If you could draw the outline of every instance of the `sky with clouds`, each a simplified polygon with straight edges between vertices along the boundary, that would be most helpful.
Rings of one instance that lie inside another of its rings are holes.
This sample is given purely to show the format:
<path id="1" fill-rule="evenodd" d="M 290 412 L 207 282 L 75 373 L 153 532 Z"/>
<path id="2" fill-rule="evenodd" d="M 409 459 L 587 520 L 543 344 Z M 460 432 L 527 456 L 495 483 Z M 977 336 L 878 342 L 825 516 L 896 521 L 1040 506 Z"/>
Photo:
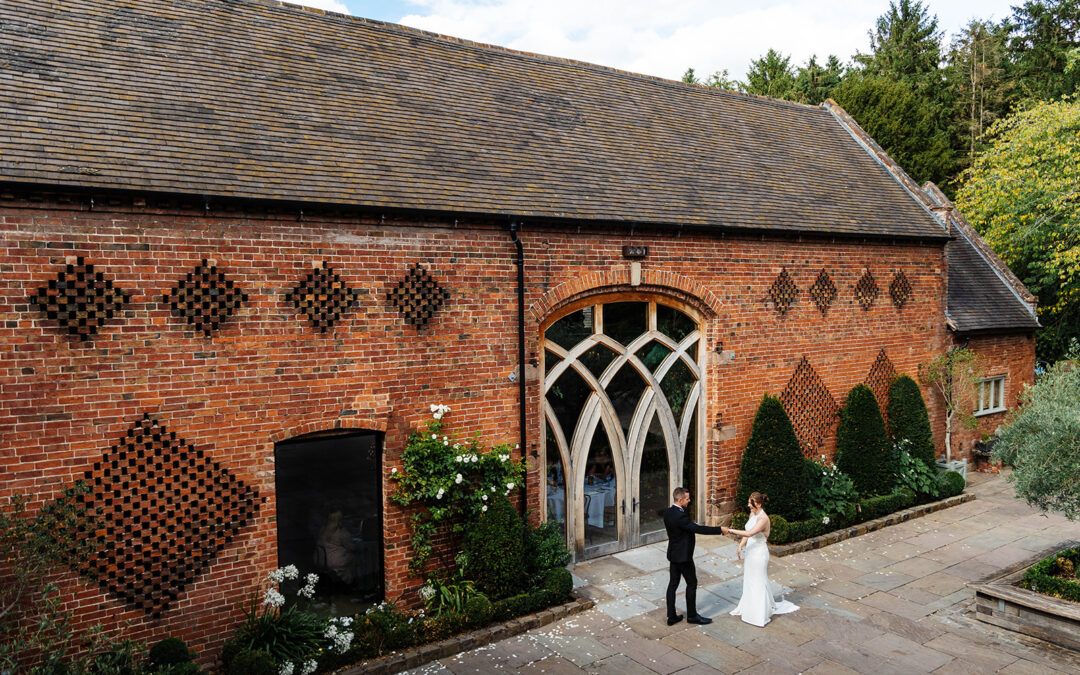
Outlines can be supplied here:
<path id="1" fill-rule="evenodd" d="M 541 54 L 570 58 L 676 80 L 690 66 L 701 76 L 726 68 L 733 78 L 742 79 L 751 61 L 773 47 L 792 58 L 793 65 L 803 64 L 812 54 L 822 59 L 834 53 L 846 64 L 855 53 L 869 51 L 868 31 L 889 6 L 888 0 L 741 0 L 543 0 L 288 0 L 329 10 L 391 22 L 453 36 Z M 1010 6 L 1020 0 L 942 0 L 926 3 L 948 39 L 973 18 L 1000 20 L 1011 14 Z"/>

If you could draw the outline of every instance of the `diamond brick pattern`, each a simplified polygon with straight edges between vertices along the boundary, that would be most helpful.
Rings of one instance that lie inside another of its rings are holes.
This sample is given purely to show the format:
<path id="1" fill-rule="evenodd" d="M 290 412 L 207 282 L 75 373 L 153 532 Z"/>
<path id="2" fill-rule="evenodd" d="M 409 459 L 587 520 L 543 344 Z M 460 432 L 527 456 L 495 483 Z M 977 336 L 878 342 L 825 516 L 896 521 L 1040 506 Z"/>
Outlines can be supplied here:
<path id="1" fill-rule="evenodd" d="M 357 301 L 357 294 L 347 286 L 335 272 L 323 263 L 286 295 L 286 301 L 292 303 L 300 314 L 308 318 L 319 331 L 325 332 L 332 328 Z"/>
<path id="2" fill-rule="evenodd" d="M 812 299 L 823 316 L 837 297 L 837 289 L 835 284 L 825 269 L 823 268 L 809 291 Z"/>
<path id="3" fill-rule="evenodd" d="M 85 477 L 91 493 L 80 497 L 89 512 L 97 511 L 98 533 L 105 543 L 80 569 L 115 596 L 157 618 L 181 595 L 182 591 L 207 569 L 217 555 L 258 512 L 258 494 L 213 460 L 147 415 L 129 429 L 126 436 L 87 471 Z"/>
<path id="4" fill-rule="evenodd" d="M 424 326 L 449 296 L 449 292 L 441 287 L 433 277 L 417 263 L 417 264 L 406 273 L 405 277 L 389 294 L 390 301 L 403 315 L 409 323 L 419 328 Z"/>
<path id="5" fill-rule="evenodd" d="M 164 297 L 164 302 L 169 305 L 174 315 L 184 320 L 196 330 L 201 331 L 208 337 L 249 298 L 214 265 L 205 259 Z"/>
<path id="6" fill-rule="evenodd" d="M 897 374 L 894 366 L 888 358 L 884 349 L 882 347 L 870 369 L 864 382 L 873 392 L 884 418 L 888 400 L 888 390 Z"/>
<path id="7" fill-rule="evenodd" d="M 862 306 L 864 310 L 869 310 L 873 305 L 878 295 L 879 291 L 877 284 L 869 269 L 866 269 L 864 273 L 855 285 L 855 295 L 856 299 Z"/>
<path id="8" fill-rule="evenodd" d="M 890 295 L 894 304 L 898 309 L 902 309 L 910 299 L 913 293 L 912 287 L 907 277 L 902 270 L 894 275 L 889 287 Z"/>
<path id="9" fill-rule="evenodd" d="M 49 319 L 58 321 L 60 328 L 84 341 L 90 339 L 101 326 L 118 314 L 130 299 L 129 295 L 122 290 L 114 287 L 112 280 L 107 278 L 100 272 L 95 272 L 93 264 L 87 264 L 82 257 L 78 257 L 45 286 L 39 288 L 36 294 L 30 297 L 30 302 L 38 307 Z"/>
<path id="10" fill-rule="evenodd" d="M 769 289 L 769 296 L 773 301 L 776 308 L 781 314 L 785 314 L 796 300 L 799 292 L 798 287 L 784 268 L 780 273 Z"/>
<path id="11" fill-rule="evenodd" d="M 837 422 L 840 408 L 831 394 L 807 359 L 803 357 L 782 393 L 780 399 L 792 423 L 805 456 L 810 457 L 815 455 L 829 429 Z"/>

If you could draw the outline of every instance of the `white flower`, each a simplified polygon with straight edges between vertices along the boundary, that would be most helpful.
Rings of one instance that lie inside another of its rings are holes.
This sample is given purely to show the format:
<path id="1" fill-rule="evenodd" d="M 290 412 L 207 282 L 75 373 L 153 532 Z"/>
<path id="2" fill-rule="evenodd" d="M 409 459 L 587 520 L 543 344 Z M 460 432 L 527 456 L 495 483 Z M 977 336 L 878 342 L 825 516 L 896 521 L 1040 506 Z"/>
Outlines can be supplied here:
<path id="1" fill-rule="evenodd" d="M 392 468 L 391 471 L 392 474 L 396 474 L 397 472 L 397 468 L 395 467 L 396 468 Z"/>
<path id="2" fill-rule="evenodd" d="M 463 480 L 462 474 L 458 473 L 456 476 L 455 481 L 456 484 L 460 484 Z"/>
<path id="3" fill-rule="evenodd" d="M 318 661 L 313 659 L 306 662 L 303 667 L 301 671 L 301 675 L 310 675 L 316 671 L 318 667 Z"/>
<path id="4" fill-rule="evenodd" d="M 488 496 L 485 494 L 481 497 L 483 501 L 487 501 L 488 500 Z"/>
<path id="5" fill-rule="evenodd" d="M 444 494 L 444 489 L 440 488 L 436 496 L 436 498 L 441 500 Z"/>
<path id="6" fill-rule="evenodd" d="M 270 582 L 274 583 L 279 584 L 284 581 L 284 571 L 281 567 L 268 574 L 267 578 Z"/>
<path id="7" fill-rule="evenodd" d="M 508 490 L 510 490 L 514 489 L 515 485 L 513 482 L 508 482 L 506 485 Z"/>
<path id="8" fill-rule="evenodd" d="M 515 449 L 520 449 L 520 444 L 518 443 L 515 444 Z"/>
<path id="9" fill-rule="evenodd" d="M 460 448 L 460 444 L 456 443 L 453 446 L 454 449 L 456 450 Z"/>
<path id="10" fill-rule="evenodd" d="M 446 435 L 442 435 L 444 436 L 442 437 L 444 441 L 448 440 L 447 436 Z"/>
<path id="11" fill-rule="evenodd" d="M 460 463 L 462 459 L 463 458 L 459 455 L 457 455 L 454 460 L 456 464 L 457 463 Z"/>
<path id="12" fill-rule="evenodd" d="M 426 601 L 430 598 L 435 595 L 435 588 L 430 584 L 426 584 L 420 588 L 419 593 L 422 599 Z"/>
<path id="13" fill-rule="evenodd" d="M 283 572 L 285 579 L 291 579 L 289 580 L 297 579 L 299 575 L 299 572 L 296 566 L 291 564 L 283 568 Z"/>
<path id="14" fill-rule="evenodd" d="M 490 490 L 493 494 L 496 490 L 495 486 L 491 486 L 490 489 Z"/>
<path id="15" fill-rule="evenodd" d="M 430 412 L 434 413 L 438 412 L 439 408 L 439 405 L 435 404 L 431 404 L 430 407 Z"/>
<path id="16" fill-rule="evenodd" d="M 279 675 L 292 675 L 294 671 L 294 664 L 291 662 L 286 662 L 280 666 L 279 671 Z"/>
<path id="17" fill-rule="evenodd" d="M 275 608 L 283 606 L 285 599 L 281 593 L 275 589 L 271 588 L 265 592 L 262 604 Z"/>
<path id="18" fill-rule="evenodd" d="M 433 440 L 437 440 L 437 436 L 436 434 L 432 434 L 431 439 Z"/>
<path id="19" fill-rule="evenodd" d="M 447 446 L 449 445 L 448 441 L 444 440 L 443 446 Z"/>
<path id="20" fill-rule="evenodd" d="M 830 519 L 827 515 L 823 517 L 822 522 L 824 525 L 828 525 L 830 521 Z"/>
<path id="21" fill-rule="evenodd" d="M 305 578 L 306 583 L 310 585 L 314 585 L 318 580 L 318 574 L 314 573 L 308 573 Z"/>
<path id="22" fill-rule="evenodd" d="M 489 508 L 485 505 L 481 508 L 482 512 L 486 512 L 488 509 Z"/>
<path id="23" fill-rule="evenodd" d="M 478 457 L 475 455 L 474 454 L 471 458 L 471 462 L 475 463 L 476 462 L 478 461 Z"/>

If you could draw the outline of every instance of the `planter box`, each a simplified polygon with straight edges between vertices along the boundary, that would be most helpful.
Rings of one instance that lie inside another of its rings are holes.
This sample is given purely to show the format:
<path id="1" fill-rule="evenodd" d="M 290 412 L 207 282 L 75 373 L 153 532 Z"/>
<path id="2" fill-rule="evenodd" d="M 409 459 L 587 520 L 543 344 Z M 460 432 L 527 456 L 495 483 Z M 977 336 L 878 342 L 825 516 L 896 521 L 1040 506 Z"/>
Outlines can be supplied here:
<path id="1" fill-rule="evenodd" d="M 964 478 L 966 484 L 966 474 L 967 460 L 964 459 L 950 461 L 946 460 L 937 460 L 936 464 L 940 473 L 944 473 L 948 471 L 954 471 L 958 473 Z"/>
<path id="2" fill-rule="evenodd" d="M 975 590 L 976 604 L 976 616 L 979 620 L 1068 648 L 1080 651 L 1080 603 L 1073 602 L 1034 592 L 1017 586 L 1027 568 L 1058 550 L 1075 546 L 1077 542 L 1062 543 L 1018 565 L 1012 567 L 1000 576 L 972 586 Z"/>

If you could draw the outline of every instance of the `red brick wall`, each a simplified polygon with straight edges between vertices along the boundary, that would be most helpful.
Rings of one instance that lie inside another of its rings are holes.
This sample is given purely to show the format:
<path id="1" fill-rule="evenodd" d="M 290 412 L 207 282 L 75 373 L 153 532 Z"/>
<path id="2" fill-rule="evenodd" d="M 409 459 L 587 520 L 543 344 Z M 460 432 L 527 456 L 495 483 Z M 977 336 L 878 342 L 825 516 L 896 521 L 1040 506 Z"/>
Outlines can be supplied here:
<path id="1" fill-rule="evenodd" d="M 9 194 L 0 200 L 0 351 L 0 495 L 29 491 L 40 502 L 80 476 L 146 412 L 258 490 L 262 503 L 257 517 L 161 619 L 153 620 L 110 599 L 96 587 L 68 575 L 69 605 L 90 620 L 133 621 L 132 637 L 149 640 L 176 634 L 213 653 L 237 618 L 236 606 L 276 564 L 273 443 L 303 433 L 340 426 L 385 430 L 384 472 L 394 467 L 408 432 L 428 417 L 431 402 L 451 405 L 450 427 L 462 433 L 480 432 L 487 443 L 518 441 L 517 385 L 507 377 L 517 367 L 514 248 L 505 227 L 453 221 L 427 222 L 282 211 L 278 213 L 119 202 L 87 208 L 89 200 L 29 199 Z M 715 519 L 732 498 L 741 451 L 762 394 L 779 394 L 805 354 L 838 403 L 867 373 L 882 347 L 899 372 L 911 373 L 950 342 L 943 321 L 945 279 L 942 246 L 655 233 L 606 233 L 526 225 L 522 233 L 526 258 L 528 359 L 539 359 L 539 326 L 544 317 L 583 293 L 631 290 L 623 244 L 649 245 L 641 288 L 683 297 L 697 294 L 694 304 L 713 315 L 705 325 L 706 456 L 708 516 Z M 26 300 L 78 254 L 134 296 L 127 308 L 86 343 L 62 334 Z M 171 314 L 161 296 L 207 257 L 248 293 L 249 301 L 211 338 L 193 332 Z M 283 295 L 323 260 L 360 294 L 358 304 L 333 331 L 322 335 L 296 314 Z M 451 296 L 424 330 L 406 324 L 386 296 L 414 262 L 422 262 Z M 417 580 L 407 577 L 409 538 L 403 512 L 385 500 L 385 560 L 388 597 L 414 603 Z M 801 289 L 797 303 L 783 316 L 767 301 L 768 289 L 784 267 Z M 824 266 L 838 287 L 838 299 L 824 317 L 810 300 L 808 289 Z M 540 385 L 533 375 L 528 384 L 529 451 L 540 451 Z M 880 296 L 868 312 L 855 301 L 852 288 L 867 267 L 877 280 Z M 892 274 L 903 269 L 915 293 L 901 311 L 888 298 Z M 529 505 L 536 508 L 539 460 L 531 457 Z M 833 452 L 835 425 L 821 452 Z M 941 427 L 940 412 L 930 400 L 936 431 Z"/>
<path id="2" fill-rule="evenodd" d="M 1034 336 L 1029 334 L 978 336 L 967 339 L 967 347 L 979 355 L 983 369 L 983 376 L 987 378 L 1005 375 L 1005 411 L 977 416 L 974 430 L 961 425 L 954 431 L 953 442 L 954 458 L 971 458 L 971 451 L 975 442 L 988 435 L 993 435 L 996 429 L 1003 424 L 1011 411 L 1015 410 L 1020 392 L 1027 386 L 1033 384 L 1035 361 Z M 939 455 L 944 456 L 943 441 L 940 445 Z M 964 344 L 965 340 L 959 339 L 956 344 Z M 977 392 L 973 407 L 977 407 Z"/>

